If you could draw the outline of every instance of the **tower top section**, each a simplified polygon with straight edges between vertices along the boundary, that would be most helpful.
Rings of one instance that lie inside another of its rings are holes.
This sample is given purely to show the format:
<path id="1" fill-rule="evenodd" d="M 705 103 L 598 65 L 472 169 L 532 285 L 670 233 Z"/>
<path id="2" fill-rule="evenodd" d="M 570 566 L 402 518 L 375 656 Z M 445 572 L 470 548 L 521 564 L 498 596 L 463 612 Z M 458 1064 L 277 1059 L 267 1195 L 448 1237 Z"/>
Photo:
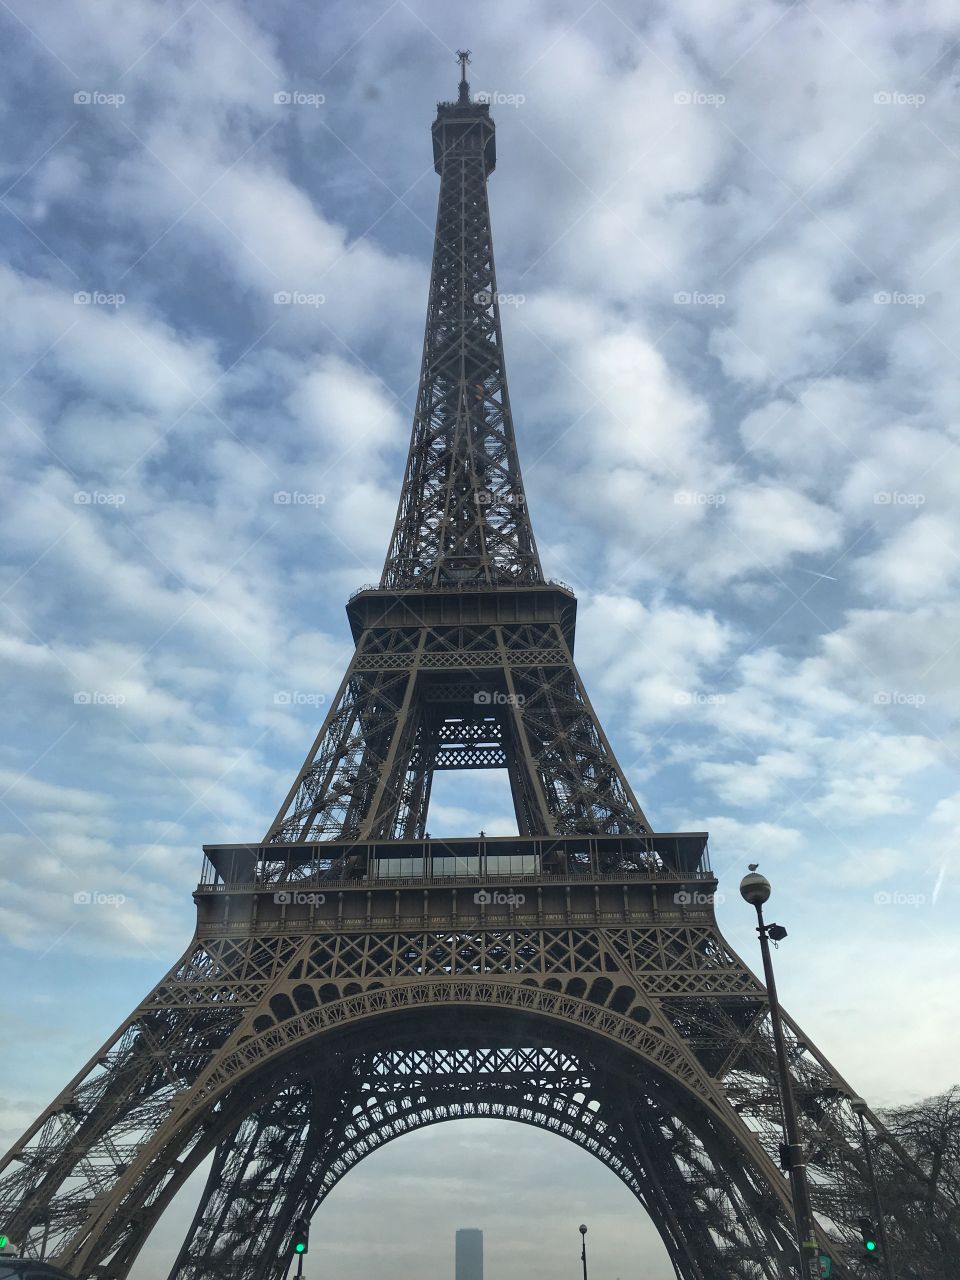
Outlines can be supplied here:
<path id="1" fill-rule="evenodd" d="M 436 120 L 433 126 L 434 163 L 437 173 L 442 175 L 444 158 L 460 158 L 473 152 L 482 153 L 485 176 L 493 171 L 496 162 L 495 127 L 489 113 L 489 103 L 474 102 L 471 98 L 466 68 L 470 60 L 470 51 L 461 49 L 457 54 L 461 70 L 457 101 L 438 103 Z"/>
<path id="2" fill-rule="evenodd" d="M 458 101 L 439 103 L 432 131 L 435 166 L 441 180 L 420 380 L 409 453 L 396 521 L 381 580 L 381 589 L 432 591 L 448 589 L 527 588 L 544 582 L 523 489 L 506 378 L 486 181 L 495 164 L 495 133 L 488 103 L 472 101 L 466 75 L 469 53 L 461 50 Z"/>

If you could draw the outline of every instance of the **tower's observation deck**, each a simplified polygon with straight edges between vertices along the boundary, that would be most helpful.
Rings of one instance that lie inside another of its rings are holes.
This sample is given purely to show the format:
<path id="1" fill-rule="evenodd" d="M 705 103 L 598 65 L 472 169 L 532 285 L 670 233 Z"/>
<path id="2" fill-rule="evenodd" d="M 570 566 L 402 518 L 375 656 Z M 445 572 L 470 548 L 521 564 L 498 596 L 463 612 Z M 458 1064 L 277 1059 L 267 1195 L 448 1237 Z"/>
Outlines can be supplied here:
<path id="1" fill-rule="evenodd" d="M 493 172 L 496 162 L 495 125 L 489 114 L 489 104 L 466 101 L 442 102 L 437 104 L 437 117 L 432 127 L 435 169 L 442 177 L 443 163 L 451 157 L 476 153 L 482 156 L 486 176 Z"/>
<path id="2" fill-rule="evenodd" d="M 706 833 L 671 833 L 652 836 L 513 837 L 349 843 L 329 842 L 312 845 L 205 845 L 204 879 L 195 894 L 200 932 L 206 935 L 239 930 L 275 932 L 278 928 L 358 931 L 374 926 L 457 928 L 497 927 L 592 922 L 599 925 L 712 919 L 715 878 L 709 868 Z"/>

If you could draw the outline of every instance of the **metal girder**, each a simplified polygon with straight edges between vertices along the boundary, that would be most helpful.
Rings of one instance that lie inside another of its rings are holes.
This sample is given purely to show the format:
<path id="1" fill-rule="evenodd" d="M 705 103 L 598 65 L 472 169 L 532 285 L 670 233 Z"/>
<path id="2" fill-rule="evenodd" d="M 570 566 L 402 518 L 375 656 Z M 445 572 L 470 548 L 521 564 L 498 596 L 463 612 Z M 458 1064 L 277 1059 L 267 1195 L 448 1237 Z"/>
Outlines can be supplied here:
<path id="1" fill-rule="evenodd" d="M 436 768 L 451 767 L 443 758 L 445 725 L 483 723 L 503 751 L 461 756 L 452 767 L 508 767 L 522 834 L 645 833 L 651 830 L 589 701 L 558 622 L 520 627 L 482 626 L 485 648 L 464 649 L 466 628 L 460 628 L 458 649 L 451 649 L 445 629 L 423 626 L 414 645 L 405 633 L 402 648 L 383 629 L 363 634 L 345 679 L 295 783 L 265 839 L 280 842 L 376 837 L 400 839 L 422 836 L 426 828 L 430 778 Z M 447 661 L 465 650 L 472 660 L 458 669 Z M 372 657 L 391 660 L 390 665 L 367 665 Z M 531 631 L 542 643 L 531 647 Z"/>
<path id="2" fill-rule="evenodd" d="M 361 1157 L 412 1128 L 460 1116 L 501 1115 L 558 1132 L 595 1154 L 631 1187 L 658 1227 L 680 1280 L 787 1280 L 793 1273 L 789 1192 L 777 1162 L 782 1126 L 765 991 L 719 933 L 711 903 L 692 899 L 688 888 L 717 884 L 703 868 L 703 833 L 653 834 L 592 708 L 574 664 L 575 596 L 543 579 L 521 482 L 505 375 L 485 178 L 494 166 L 494 133 L 487 106 L 471 103 L 465 79 L 457 103 L 440 104 L 432 138 L 441 185 L 420 389 L 400 504 L 380 586 L 359 591 L 347 606 L 357 649 L 317 739 L 261 846 L 225 846 L 197 891 L 198 931 L 184 956 L 0 1162 L 0 1226 L 30 1256 L 47 1255 L 80 1280 L 125 1280 L 143 1242 L 187 1177 L 215 1152 L 205 1194 L 174 1269 L 175 1280 L 278 1280 L 293 1219 L 310 1211 Z M 787 1017 L 788 1054 L 822 1245 L 834 1256 L 836 1280 L 859 1274 L 850 1248 L 858 1215 L 872 1213 L 852 1088 Z M 427 840 L 425 829 L 432 779 L 437 768 L 503 766 L 507 767 L 520 834 L 507 845 Z M 895 1208 L 887 1234 L 927 1230 Z M 912 1177 L 911 1158 L 868 1116 Z M 418 868 L 392 881 L 392 860 Z M 515 885 L 500 863 L 521 870 Z"/>
<path id="3" fill-rule="evenodd" d="M 491 584 L 543 581 L 520 473 L 506 378 L 487 188 L 494 129 L 487 104 L 440 104 L 435 128 L 441 184 L 418 398 L 398 513 L 380 584 L 392 588 L 475 581 Z"/>
<path id="4" fill-rule="evenodd" d="M 612 1087 L 604 1093 L 604 1115 L 609 1125 L 639 1124 L 647 1156 L 631 1166 L 685 1280 L 725 1274 L 705 1267 L 711 1250 L 738 1275 L 786 1279 L 790 1266 L 764 1270 L 750 1251 L 778 1259 L 789 1236 L 788 1194 L 775 1160 L 781 1135 L 772 1050 L 760 984 L 724 943 L 708 911 L 697 921 L 630 926 L 408 931 L 270 933 L 249 927 L 247 934 L 200 941 L 139 1009 L 120 1035 L 78 1077 L 16 1147 L 0 1171 L 0 1201 L 6 1230 L 34 1253 L 41 1245 L 78 1277 L 122 1279 L 162 1209 L 225 1128 L 251 1123 L 216 1160 L 240 1188 L 251 1132 L 270 1134 L 269 1115 L 246 1121 L 252 1110 L 324 1065 L 322 1105 L 329 1106 L 343 1063 L 411 1037 L 425 1045 L 447 1027 L 452 1054 L 483 1026 L 500 1046 L 529 1045 L 533 1028 L 546 1044 L 563 1036 L 583 1047 L 591 1063 L 622 1062 L 635 1119 Z M 866 1182 L 850 1088 L 790 1023 L 790 1055 L 824 1240 L 842 1259 L 854 1208 L 866 1206 Z M 298 1183 L 283 1183 L 279 1216 L 264 1225 L 280 1240 L 317 1173 L 299 1164 Z M 213 1228 L 203 1215 L 186 1254 L 200 1266 Z M 678 1221 L 656 1216 L 657 1180 Z M 422 1123 L 443 1101 L 427 1081 Z M 207 1199 L 213 1216 L 227 1214 L 233 1193 Z M 656 1124 L 635 1100 L 641 1094 L 659 1099 Z M 317 1135 L 332 1114 L 318 1111 Z M 692 1198 L 681 1213 L 680 1187 Z M 238 913 L 250 895 L 238 895 L 234 909 Z"/>
<path id="5" fill-rule="evenodd" d="M 550 1045 L 493 1045 L 460 1035 L 456 1048 L 418 1047 L 357 1052 L 325 1128 L 307 1123 L 304 1102 L 279 1117 L 269 1101 L 243 1124 L 231 1145 L 233 1178 L 218 1164 L 210 1173 L 196 1220 L 169 1280 L 215 1280 L 236 1275 L 251 1280 L 283 1280 L 290 1261 L 289 1239 L 271 1228 L 270 1214 L 248 1212 L 251 1186 L 260 1186 L 274 1217 L 287 1222 L 295 1214 L 314 1215 L 332 1189 L 356 1164 L 389 1142 L 425 1126 L 466 1118 L 512 1119 L 559 1135 L 587 1150 L 621 1178 L 660 1227 L 672 1256 L 697 1258 L 696 1277 L 726 1276 L 734 1258 L 758 1262 L 757 1274 L 777 1280 L 777 1264 L 767 1259 L 768 1242 L 754 1231 L 748 1206 L 755 1188 L 738 1186 L 664 1101 L 662 1087 L 646 1091 L 578 1053 Z M 287 1198 L 279 1188 L 282 1151 L 295 1154 L 298 1168 L 309 1163 L 310 1174 Z M 326 1074 L 321 1070 L 298 1083 L 302 1094 L 331 1097 Z M 226 1205 L 245 1206 L 233 1227 L 226 1221 Z M 722 1153 L 725 1164 L 736 1159 L 736 1150 L 728 1145 Z M 719 1182 L 726 1190 L 717 1196 L 713 1189 Z"/>

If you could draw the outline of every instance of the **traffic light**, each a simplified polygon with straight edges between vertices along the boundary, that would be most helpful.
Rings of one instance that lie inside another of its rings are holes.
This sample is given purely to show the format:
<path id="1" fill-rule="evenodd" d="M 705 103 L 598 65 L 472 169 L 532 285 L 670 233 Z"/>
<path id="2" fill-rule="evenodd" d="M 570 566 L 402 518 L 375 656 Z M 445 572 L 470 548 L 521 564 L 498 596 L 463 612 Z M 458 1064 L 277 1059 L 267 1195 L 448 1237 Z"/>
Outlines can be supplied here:
<path id="1" fill-rule="evenodd" d="M 295 1255 L 303 1255 L 308 1252 L 309 1234 L 309 1220 L 300 1219 L 294 1224 L 293 1239 L 293 1251 Z"/>
<path id="2" fill-rule="evenodd" d="M 870 1259 L 876 1256 L 878 1249 L 877 1231 L 872 1222 L 868 1218 L 859 1218 L 858 1223 L 861 1233 L 864 1251 Z"/>

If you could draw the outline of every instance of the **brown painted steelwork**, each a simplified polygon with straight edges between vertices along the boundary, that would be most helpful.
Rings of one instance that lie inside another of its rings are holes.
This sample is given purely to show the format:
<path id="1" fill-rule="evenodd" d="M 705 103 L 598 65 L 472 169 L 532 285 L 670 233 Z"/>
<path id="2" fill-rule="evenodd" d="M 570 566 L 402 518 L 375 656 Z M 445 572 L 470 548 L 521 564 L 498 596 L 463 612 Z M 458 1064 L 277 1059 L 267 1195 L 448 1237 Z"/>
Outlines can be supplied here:
<path id="1" fill-rule="evenodd" d="M 718 932 L 703 833 L 654 834 L 597 719 L 572 660 L 577 605 L 570 589 L 543 579 L 520 474 L 504 367 L 486 183 L 495 161 L 493 120 L 462 82 L 457 103 L 440 104 L 432 135 L 441 186 L 420 389 L 399 509 L 380 585 L 360 590 L 347 607 L 357 649 L 312 750 L 261 844 L 209 846 L 197 897 L 198 930 L 183 957 L 22 1137 L 0 1165 L 0 1226 L 32 1256 L 44 1252 L 83 1280 L 123 1280 L 170 1199 L 211 1152 L 214 1161 L 196 1217 L 171 1274 L 173 1280 L 281 1280 L 289 1260 L 291 1223 L 313 1212 L 340 1177 L 374 1149 L 420 1126 L 462 1117 L 502 1116 L 558 1133 L 596 1155 L 630 1187 L 658 1227 L 681 1280 L 786 1280 L 792 1268 L 790 1198 L 776 1155 L 783 1130 L 764 988 Z M 856 1218 L 870 1205 L 852 1089 L 788 1018 L 787 1047 L 821 1238 L 835 1256 L 837 1278 Z M 425 831 L 432 776 L 436 769 L 506 767 L 517 812 L 518 836 L 439 841 Z"/>

